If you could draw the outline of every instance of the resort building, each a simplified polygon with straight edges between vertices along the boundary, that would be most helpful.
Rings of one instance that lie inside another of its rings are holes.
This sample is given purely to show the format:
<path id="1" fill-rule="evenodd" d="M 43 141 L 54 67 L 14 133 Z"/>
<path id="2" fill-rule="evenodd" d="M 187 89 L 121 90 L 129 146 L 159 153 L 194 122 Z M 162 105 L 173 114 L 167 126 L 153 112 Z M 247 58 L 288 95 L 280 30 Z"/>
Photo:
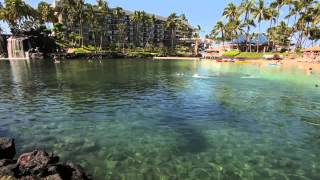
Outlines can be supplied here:
<path id="1" fill-rule="evenodd" d="M 101 14 L 101 12 L 96 9 L 94 12 L 95 19 L 99 19 L 99 23 L 103 22 L 103 27 L 96 31 L 91 21 L 85 21 L 80 29 L 80 23 L 73 23 L 68 20 L 68 11 L 57 12 L 58 22 L 64 25 L 68 31 L 80 34 L 81 28 L 82 30 L 83 41 L 87 44 L 97 44 L 101 40 L 104 46 L 109 46 L 116 45 L 122 47 L 129 47 L 133 46 L 138 47 L 145 47 L 152 45 L 160 47 L 176 45 L 183 43 L 184 39 L 192 37 L 193 27 L 187 23 L 185 29 L 178 28 L 173 31 L 165 26 L 167 18 L 158 15 L 146 13 L 150 20 L 146 22 L 142 22 L 138 23 L 132 19 L 134 12 L 128 10 L 124 10 L 120 8 L 110 8 L 107 14 Z M 59 8 L 59 1 L 56 0 L 54 4 L 55 8 Z M 120 9 L 120 13 L 112 13 Z M 88 9 L 84 11 L 89 11 Z"/>
<path id="2" fill-rule="evenodd" d="M 270 48 L 270 43 L 267 42 L 269 41 L 267 36 L 263 34 L 260 34 L 253 38 L 248 37 L 245 35 L 241 35 L 237 38 L 233 40 L 230 44 L 230 45 L 234 47 L 231 49 L 237 49 L 241 51 L 247 51 L 248 48 L 250 52 L 254 52 L 258 51 L 261 52 L 265 52 L 273 48 L 271 46 Z"/>
<path id="3" fill-rule="evenodd" d="M 304 54 L 304 58 L 307 58 L 320 60 L 320 46 L 316 46 L 312 47 L 303 49 Z"/>

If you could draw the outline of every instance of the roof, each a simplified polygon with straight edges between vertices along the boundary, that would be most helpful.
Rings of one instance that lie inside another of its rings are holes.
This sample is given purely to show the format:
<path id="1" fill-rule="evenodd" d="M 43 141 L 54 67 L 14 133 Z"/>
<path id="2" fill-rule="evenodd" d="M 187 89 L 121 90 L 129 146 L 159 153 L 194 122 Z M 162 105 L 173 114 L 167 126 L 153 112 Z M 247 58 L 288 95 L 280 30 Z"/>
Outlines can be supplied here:
<path id="1" fill-rule="evenodd" d="M 154 15 L 156 19 L 164 21 L 168 20 L 166 19 L 168 18 L 154 14 L 148 13 L 146 12 L 147 15 L 152 16 Z M 134 14 L 134 12 L 129 10 L 124 10 L 126 9 L 123 10 L 126 15 L 130 15 Z"/>
<path id="2" fill-rule="evenodd" d="M 252 38 L 250 43 L 254 45 L 256 45 L 258 43 L 257 40 L 259 40 L 259 43 L 261 45 L 267 45 L 268 43 L 268 37 L 264 34 L 260 34 L 256 36 L 257 37 Z M 246 44 L 246 42 L 247 36 L 245 35 L 241 35 L 236 39 L 235 39 L 230 43 L 235 44 Z"/>
<path id="3" fill-rule="evenodd" d="M 320 51 L 320 46 L 313 46 L 315 47 L 311 47 L 303 49 L 304 52 L 311 51 Z"/>

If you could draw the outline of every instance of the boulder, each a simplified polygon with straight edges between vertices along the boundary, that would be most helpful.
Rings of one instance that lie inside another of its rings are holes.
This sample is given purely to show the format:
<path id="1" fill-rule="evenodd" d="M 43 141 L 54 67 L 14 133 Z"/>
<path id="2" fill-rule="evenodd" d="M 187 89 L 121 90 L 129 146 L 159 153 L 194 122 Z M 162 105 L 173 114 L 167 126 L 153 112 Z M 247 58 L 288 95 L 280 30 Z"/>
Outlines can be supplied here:
<path id="1" fill-rule="evenodd" d="M 0 177 L 7 176 L 15 177 L 16 173 L 17 175 L 18 169 L 16 164 L 9 164 L 1 167 L 0 168 Z"/>
<path id="2" fill-rule="evenodd" d="M 44 178 L 41 179 L 43 180 L 63 180 L 59 174 L 53 174 L 55 175 L 50 175 Z"/>
<path id="3" fill-rule="evenodd" d="M 92 179 L 90 176 L 86 174 L 84 170 L 80 166 L 72 164 L 73 163 L 68 163 L 64 164 L 58 164 L 48 167 L 48 173 L 51 174 L 58 174 L 62 179 L 71 180 L 88 180 Z"/>
<path id="4" fill-rule="evenodd" d="M 0 161 L 0 167 L 6 166 L 10 164 L 14 164 L 16 162 L 10 159 L 3 159 L 1 160 Z"/>
<path id="5" fill-rule="evenodd" d="M 17 162 L 18 167 L 19 165 L 20 174 L 21 176 L 30 175 L 38 176 L 42 176 L 47 173 L 47 168 L 49 164 L 54 164 L 58 162 L 59 161 L 59 157 L 55 156 L 52 154 L 48 154 L 47 152 L 39 150 L 35 150 L 35 151 L 29 153 L 25 153 L 20 156 Z"/>
<path id="6" fill-rule="evenodd" d="M 4 137 L 0 138 L 0 159 L 13 159 L 14 155 L 15 157 L 16 151 L 15 146 L 14 139 L 10 138 L 2 138 Z"/>

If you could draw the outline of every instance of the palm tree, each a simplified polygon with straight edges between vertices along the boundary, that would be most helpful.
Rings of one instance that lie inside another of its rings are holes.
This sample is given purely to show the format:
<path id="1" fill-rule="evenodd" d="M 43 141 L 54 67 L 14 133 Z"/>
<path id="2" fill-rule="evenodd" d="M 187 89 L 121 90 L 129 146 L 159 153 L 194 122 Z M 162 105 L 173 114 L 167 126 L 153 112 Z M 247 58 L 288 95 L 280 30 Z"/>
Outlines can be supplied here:
<path id="1" fill-rule="evenodd" d="M 226 26 L 222 21 L 218 21 L 216 25 L 214 27 L 211 33 L 212 34 L 214 38 L 218 39 L 218 36 L 221 35 L 221 38 L 223 45 L 224 48 L 225 36 L 226 30 Z"/>
<path id="2" fill-rule="evenodd" d="M 153 15 L 149 17 L 147 23 L 149 24 L 150 30 L 149 30 L 146 42 L 145 47 L 149 45 L 149 42 L 152 37 L 154 37 L 156 27 L 155 29 L 155 27 L 157 19 L 156 19 L 155 15 Z M 154 43 L 155 42 L 151 42 L 153 46 Z"/>
<path id="3" fill-rule="evenodd" d="M 271 21 L 270 22 L 269 29 L 272 29 L 273 25 L 274 24 L 276 23 L 278 15 L 278 11 L 275 9 L 271 7 L 270 6 L 267 10 L 267 14 L 265 18 L 265 20 Z M 272 38 L 272 34 L 270 34 L 268 33 L 272 31 L 267 30 L 268 38 L 268 47 L 270 47 L 271 40 Z"/>
<path id="4" fill-rule="evenodd" d="M 200 25 L 197 25 L 197 27 L 193 29 L 193 38 L 195 39 L 195 43 L 194 54 L 197 55 L 198 55 L 199 44 L 200 34 L 200 33 L 202 29 Z"/>
<path id="5" fill-rule="evenodd" d="M 239 17 L 239 12 L 237 6 L 233 3 L 229 3 L 226 8 L 225 8 L 223 12 L 223 16 L 224 16 L 232 20 L 233 19 L 235 19 L 238 15 Z"/>
<path id="6" fill-rule="evenodd" d="M 54 11 L 51 6 L 51 5 L 47 3 L 42 1 L 42 2 L 39 3 L 37 9 L 39 16 L 40 22 L 43 23 L 55 22 L 56 20 L 54 13 Z"/>
<path id="7" fill-rule="evenodd" d="M 97 23 L 96 13 L 95 11 L 96 7 L 90 4 L 86 4 L 86 10 L 87 8 L 86 15 L 87 19 L 89 22 L 92 35 L 94 41 L 94 45 L 96 48 L 96 39 L 97 27 L 98 21 Z"/>
<path id="8" fill-rule="evenodd" d="M 277 25 L 279 25 L 280 11 L 280 10 L 285 4 L 285 0 L 274 0 L 276 1 L 272 2 L 270 6 L 273 8 L 277 9 L 278 14 L 276 22 Z"/>
<path id="9" fill-rule="evenodd" d="M 261 31 L 261 21 L 265 20 L 268 15 L 267 10 L 265 7 L 265 5 L 264 0 L 259 0 L 258 4 L 255 10 L 254 11 L 254 15 L 257 20 L 259 25 L 258 29 L 257 44 L 257 52 L 259 52 L 259 48 L 260 44 L 259 39 Z"/>
<path id="10" fill-rule="evenodd" d="M 167 28 L 171 31 L 170 35 L 171 33 L 171 48 L 174 49 L 174 42 L 176 38 L 175 39 L 176 35 L 176 30 L 178 27 L 180 23 L 180 19 L 177 15 L 176 13 L 172 13 L 167 19 L 165 25 L 166 25 L 166 29 Z"/>
<path id="11" fill-rule="evenodd" d="M 127 26 L 126 24 L 122 22 L 123 23 L 120 23 L 116 25 L 118 30 L 118 48 L 120 48 L 120 43 L 122 47 L 122 52 L 124 52 L 124 48 L 125 38 L 126 34 Z"/>
<path id="12" fill-rule="evenodd" d="M 123 9 L 121 7 L 117 7 L 113 10 L 113 14 L 116 19 L 116 23 L 117 25 L 116 24 L 117 33 L 117 46 L 120 47 L 120 43 L 121 39 L 120 34 L 120 30 L 118 28 L 122 26 L 117 26 L 119 24 L 124 24 L 124 14 L 125 16 Z"/>
<path id="13" fill-rule="evenodd" d="M 32 8 L 32 7 L 21 0 L 5 0 L 4 3 L 5 7 L 3 8 L 2 9 L 2 20 L 8 23 L 10 28 L 13 29 L 18 29 L 19 25 L 23 24 L 23 20 L 27 20 L 30 18 L 36 18 L 38 14 L 37 14 L 36 10 Z"/>
<path id="14" fill-rule="evenodd" d="M 135 37 L 135 44 L 136 46 L 140 46 L 141 41 L 140 40 L 141 33 L 140 31 L 140 27 L 143 20 L 143 15 L 142 11 L 134 11 L 133 15 L 131 17 L 132 22 L 134 22 L 135 26 L 135 32 L 136 30 Z"/>
<path id="15" fill-rule="evenodd" d="M 85 46 L 84 45 L 83 29 L 83 25 L 85 18 L 84 7 L 85 3 L 84 5 L 84 0 L 74 0 L 76 4 L 75 7 L 75 11 L 77 14 L 79 21 L 80 29 L 81 43 L 81 47 Z"/>
<path id="16" fill-rule="evenodd" d="M 101 17 L 98 19 L 99 23 L 100 37 L 100 44 L 99 48 L 100 50 L 102 49 L 103 41 L 103 37 L 107 36 L 106 35 L 106 30 L 104 29 L 108 29 L 108 25 L 106 23 L 105 25 L 106 19 L 107 18 L 108 18 L 110 10 L 108 6 L 108 4 L 106 0 L 97 0 L 97 4 L 99 12 L 101 13 Z"/>
<path id="17" fill-rule="evenodd" d="M 313 13 L 310 9 L 312 9 L 312 7 L 315 3 L 315 1 L 313 0 L 302 0 L 298 3 L 297 4 L 297 9 L 299 10 L 299 14 L 300 16 L 296 23 L 295 28 L 298 32 L 299 30 L 299 34 L 297 42 L 297 49 L 298 49 L 302 48 L 304 37 L 307 37 L 309 33 L 311 24 L 312 24 L 314 14 Z"/>
<path id="18" fill-rule="evenodd" d="M 255 26 L 254 20 L 251 17 L 253 10 L 254 12 L 255 6 L 255 1 L 253 0 L 243 0 L 240 6 L 242 11 L 243 14 L 244 12 L 244 21 L 243 25 L 247 27 L 246 36 L 246 51 L 248 51 L 248 45 L 250 38 L 250 28 L 251 26 Z M 250 50 L 251 48 L 251 42 L 250 44 Z"/>

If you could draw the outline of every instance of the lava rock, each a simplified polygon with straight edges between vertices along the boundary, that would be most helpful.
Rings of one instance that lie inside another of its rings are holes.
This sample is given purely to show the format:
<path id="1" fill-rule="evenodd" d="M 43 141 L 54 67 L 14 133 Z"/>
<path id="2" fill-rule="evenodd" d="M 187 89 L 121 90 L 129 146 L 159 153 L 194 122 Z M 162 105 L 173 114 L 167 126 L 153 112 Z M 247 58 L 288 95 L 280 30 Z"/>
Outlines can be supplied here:
<path id="1" fill-rule="evenodd" d="M 13 159 L 14 155 L 15 157 L 16 152 L 14 140 L 15 139 L 2 137 L 0 139 L 0 159 Z"/>
<path id="2" fill-rule="evenodd" d="M 64 164 L 56 164 L 49 167 L 48 168 L 48 173 L 51 175 L 59 175 L 62 179 L 71 180 L 88 180 L 93 179 L 87 174 L 86 174 L 82 167 L 75 165 L 71 163 L 68 163 Z"/>
<path id="3" fill-rule="evenodd" d="M 0 161 L 0 167 L 6 166 L 10 164 L 14 164 L 16 162 L 10 159 L 3 159 L 1 160 Z"/>
<path id="4" fill-rule="evenodd" d="M 17 161 L 12 159 L 15 155 L 16 151 L 15 148 L 14 139 L 6 138 L 0 138 L 0 179 L 4 177 L 4 178 L 24 180 L 90 180 L 93 178 L 84 172 L 82 167 L 75 165 L 71 163 L 59 163 L 59 157 L 41 150 L 34 150 L 33 152 L 25 153 L 20 156 Z"/>
<path id="5" fill-rule="evenodd" d="M 23 176 L 27 175 L 40 176 L 40 177 L 45 175 L 47 172 L 47 166 L 50 164 L 54 164 L 58 162 L 59 161 L 59 157 L 55 156 L 52 154 L 48 154 L 47 152 L 39 150 L 35 150 L 35 151 L 29 153 L 25 153 L 20 156 L 17 162 L 21 174 L 19 174 Z"/>
<path id="6" fill-rule="evenodd" d="M 44 178 L 41 179 L 45 180 L 63 180 L 59 174 L 53 174 L 55 175 L 50 175 Z"/>
<path id="7" fill-rule="evenodd" d="M 0 167 L 0 177 L 6 176 L 10 176 L 15 177 L 18 171 L 17 165 L 15 164 L 11 164 L 4 166 Z"/>

